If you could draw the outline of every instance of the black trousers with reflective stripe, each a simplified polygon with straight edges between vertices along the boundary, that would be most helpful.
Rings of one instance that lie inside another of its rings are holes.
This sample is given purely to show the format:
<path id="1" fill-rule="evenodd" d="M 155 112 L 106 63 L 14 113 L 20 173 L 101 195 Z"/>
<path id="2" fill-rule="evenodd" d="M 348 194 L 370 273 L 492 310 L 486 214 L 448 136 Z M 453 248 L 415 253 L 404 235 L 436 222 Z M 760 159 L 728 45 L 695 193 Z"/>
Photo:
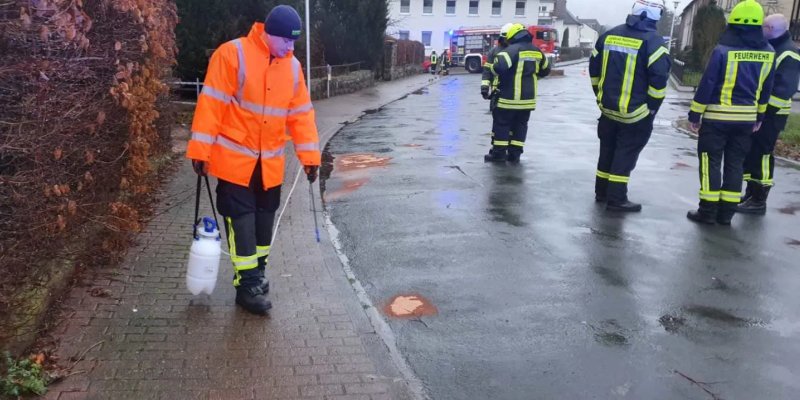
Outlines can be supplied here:
<path id="1" fill-rule="evenodd" d="M 493 110 L 493 145 L 494 149 L 504 151 L 508 149 L 509 154 L 523 154 L 523 147 L 527 137 L 529 118 L 530 120 L 531 110 L 510 110 L 497 107 Z M 497 142 L 506 143 L 500 145 L 496 144 Z"/>
<path id="2" fill-rule="evenodd" d="M 745 178 L 760 183 L 765 186 L 772 186 L 774 173 L 775 160 L 773 155 L 776 143 L 782 130 L 785 128 L 787 116 L 768 115 L 759 131 L 753 135 L 752 146 L 746 158 L 744 172 Z"/>
<path id="3" fill-rule="evenodd" d="M 627 183 L 638 161 L 639 155 L 649 141 L 653 128 L 653 117 L 648 117 L 638 122 L 631 124 L 626 124 L 601 116 L 598 123 L 598 137 L 600 141 L 600 152 L 598 160 L 595 192 L 598 198 L 606 198 L 609 202 L 620 203 L 627 200 Z"/>
<path id="4" fill-rule="evenodd" d="M 698 157 L 700 161 L 701 200 L 709 202 L 739 203 L 743 181 L 744 161 L 750 149 L 753 135 L 753 123 L 727 123 L 704 120 L 699 133 L 698 144 Z M 715 199 L 715 193 L 719 193 L 719 198 Z"/>
<path id="5" fill-rule="evenodd" d="M 280 205 L 281 193 L 281 185 L 263 190 L 260 161 L 253 173 L 248 187 L 241 186 L 224 180 L 219 180 L 216 190 L 218 211 L 225 217 L 225 226 L 232 260 L 257 256 L 259 248 L 265 249 L 271 246 L 273 229 L 276 212 Z M 234 286 L 251 287 L 259 285 L 264 276 L 267 262 L 267 254 L 257 257 L 257 268 L 247 266 L 240 268 L 234 267 Z"/>

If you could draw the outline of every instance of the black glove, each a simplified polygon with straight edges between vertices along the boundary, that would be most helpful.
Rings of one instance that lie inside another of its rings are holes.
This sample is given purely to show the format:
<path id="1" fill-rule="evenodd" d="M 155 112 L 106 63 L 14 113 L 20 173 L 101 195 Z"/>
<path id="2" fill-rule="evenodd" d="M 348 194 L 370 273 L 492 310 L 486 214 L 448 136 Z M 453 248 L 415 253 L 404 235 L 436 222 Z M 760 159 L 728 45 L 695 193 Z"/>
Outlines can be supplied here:
<path id="1" fill-rule="evenodd" d="M 207 176 L 208 172 L 208 163 L 204 161 L 196 160 L 192 160 L 192 166 L 196 174 L 200 176 Z"/>
<path id="2" fill-rule="evenodd" d="M 306 173 L 308 180 L 310 183 L 314 183 L 317 179 L 318 175 L 319 166 L 304 166 L 304 172 Z"/>
<path id="3" fill-rule="evenodd" d="M 481 86 L 481 94 L 483 98 L 488 100 L 490 97 L 489 90 L 490 90 L 489 86 Z"/>

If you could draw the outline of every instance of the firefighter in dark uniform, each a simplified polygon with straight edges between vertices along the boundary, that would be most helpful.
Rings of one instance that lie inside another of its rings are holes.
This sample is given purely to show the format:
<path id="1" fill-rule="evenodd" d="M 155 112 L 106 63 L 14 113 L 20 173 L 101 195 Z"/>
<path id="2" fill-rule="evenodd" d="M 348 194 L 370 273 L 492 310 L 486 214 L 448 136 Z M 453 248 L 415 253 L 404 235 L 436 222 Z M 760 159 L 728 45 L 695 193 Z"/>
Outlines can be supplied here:
<path id="1" fill-rule="evenodd" d="M 596 175 L 595 198 L 598 203 L 606 203 L 606 209 L 612 211 L 633 212 L 641 211 L 642 205 L 627 200 L 628 184 L 641 152 L 649 141 L 653 128 L 654 119 L 665 97 L 671 62 L 664 40 L 655 30 L 664 9 L 663 4 L 640 0 L 635 2 L 632 11 L 625 24 L 616 27 L 599 37 L 592 54 L 589 67 L 592 85 L 601 114 L 598 124 L 598 136 L 600 140 L 600 151 Z"/>
<path id="2" fill-rule="evenodd" d="M 761 129 L 754 135 L 751 149 L 745 161 L 744 177 L 748 184 L 743 203 L 739 205 L 737 211 L 741 213 L 761 215 L 766 214 L 766 204 L 769 192 L 773 185 L 774 161 L 774 148 L 781 131 L 785 129 L 792 104 L 792 97 L 797 90 L 800 79 L 800 54 L 789 33 L 789 21 L 782 15 L 778 14 L 767 17 L 764 24 L 764 33 L 766 38 L 775 50 L 776 57 L 775 66 L 775 79 L 773 89 Z"/>
<path id="3" fill-rule="evenodd" d="M 699 209 L 688 213 L 687 217 L 695 223 L 730 225 L 741 198 L 744 161 L 750 149 L 753 133 L 760 130 L 773 89 L 775 52 L 765 38 L 762 29 L 764 14 L 762 6 L 754 0 L 746 0 L 741 2 L 732 10 L 727 27 L 711 56 L 692 103 L 689 118 L 693 131 L 699 132 L 698 151 L 701 184 Z M 724 173 L 719 172 L 724 160 Z"/>
<path id="4" fill-rule="evenodd" d="M 532 37 L 523 24 L 516 23 L 507 32 L 508 47 L 497 54 L 492 68 L 498 79 L 498 104 L 493 113 L 493 137 L 492 150 L 483 158 L 487 162 L 519 162 L 525 143 L 531 111 L 535 110 L 538 85 L 538 79 L 549 75 L 551 67 L 545 54 L 532 43 Z"/>
<path id="5" fill-rule="evenodd" d="M 430 56 L 430 68 L 431 74 L 435 75 L 436 73 L 438 62 L 438 57 L 436 53 L 436 51 L 432 51 L 431 55 Z"/>
<path id="6" fill-rule="evenodd" d="M 487 55 L 486 61 L 484 64 L 481 85 L 481 94 L 483 98 L 490 101 L 490 111 L 494 111 L 496 107 L 498 98 L 495 92 L 497 85 L 497 77 L 494 72 L 493 68 L 497 54 L 508 46 L 506 35 L 513 24 L 507 22 L 501 29 L 499 37 L 497 41 L 497 45 L 492 48 Z"/>

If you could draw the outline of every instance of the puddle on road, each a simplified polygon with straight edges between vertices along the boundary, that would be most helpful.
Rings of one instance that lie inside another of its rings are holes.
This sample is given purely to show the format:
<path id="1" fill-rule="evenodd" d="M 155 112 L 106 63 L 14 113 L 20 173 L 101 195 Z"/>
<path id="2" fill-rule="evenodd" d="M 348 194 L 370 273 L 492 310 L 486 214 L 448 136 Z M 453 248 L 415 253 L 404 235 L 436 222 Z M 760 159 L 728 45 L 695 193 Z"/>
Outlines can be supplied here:
<path id="1" fill-rule="evenodd" d="M 700 318 L 724 324 L 739 327 L 750 327 L 764 324 L 760 322 L 740 317 L 719 308 L 699 305 L 694 305 L 692 306 L 684 307 L 683 310 L 687 313 Z"/>
<path id="2" fill-rule="evenodd" d="M 659 318 L 659 322 L 666 331 L 670 333 L 676 333 L 686 324 L 686 319 L 680 316 L 675 316 L 668 314 L 666 314 Z"/>
<path id="3" fill-rule="evenodd" d="M 786 215 L 796 215 L 797 212 L 800 211 L 800 203 L 793 203 L 785 207 L 779 209 L 779 212 Z"/>
<path id="4" fill-rule="evenodd" d="M 690 165 L 685 163 L 679 162 L 677 162 L 673 164 L 673 166 L 669 169 L 673 170 L 677 170 L 681 169 L 683 170 L 688 169 L 690 170 L 695 168 Z"/>
<path id="5" fill-rule="evenodd" d="M 413 294 L 396 296 L 392 300 L 388 302 L 384 308 L 384 313 L 389 316 L 399 318 L 417 318 L 425 316 L 433 316 L 439 313 L 436 307 L 427 299 L 421 295 Z"/>

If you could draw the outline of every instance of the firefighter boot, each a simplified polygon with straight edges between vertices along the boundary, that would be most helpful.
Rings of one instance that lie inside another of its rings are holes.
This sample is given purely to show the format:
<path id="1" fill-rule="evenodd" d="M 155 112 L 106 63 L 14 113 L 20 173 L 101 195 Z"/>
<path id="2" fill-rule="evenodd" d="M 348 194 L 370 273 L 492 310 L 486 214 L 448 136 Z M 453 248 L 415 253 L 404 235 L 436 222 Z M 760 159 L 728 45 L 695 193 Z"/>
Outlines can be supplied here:
<path id="1" fill-rule="evenodd" d="M 716 218 L 716 222 L 721 225 L 726 226 L 730 226 L 732 219 L 736 213 L 737 209 L 737 204 L 728 202 L 721 202 L 718 209 Z"/>
<path id="2" fill-rule="evenodd" d="M 269 291 L 269 282 L 266 276 L 266 257 L 263 257 L 263 264 L 262 262 L 262 258 L 259 258 L 259 265 L 256 270 L 257 270 L 260 276 L 260 282 L 259 286 L 261 289 L 264 295 L 268 295 Z"/>
<path id="3" fill-rule="evenodd" d="M 510 163 L 516 164 L 520 163 L 521 155 L 522 153 L 518 151 L 509 151 L 508 154 L 507 161 Z"/>
<path id="4" fill-rule="evenodd" d="M 630 202 L 629 200 L 626 200 L 622 202 L 615 202 L 609 201 L 606 206 L 606 210 L 610 211 L 621 212 L 640 212 L 642 209 L 642 205 L 637 203 Z"/>
<path id="5" fill-rule="evenodd" d="M 484 161 L 486 162 L 505 163 L 507 159 L 507 149 L 495 147 L 490 150 L 488 154 L 484 156 Z"/>
<path id="6" fill-rule="evenodd" d="M 743 214 L 762 215 L 766 215 L 766 203 L 771 187 L 763 186 L 757 184 L 752 191 L 751 196 L 744 202 L 738 205 L 736 211 Z"/>
<path id="7" fill-rule="evenodd" d="M 258 315 L 266 315 L 268 311 L 272 308 L 272 304 L 266 297 L 266 296 L 259 285 L 254 287 L 237 287 L 236 292 L 236 304 L 237 304 L 250 313 Z"/>
<path id="8" fill-rule="evenodd" d="M 607 191 L 609 182 L 607 178 L 596 177 L 595 192 L 595 202 L 600 203 L 607 203 Z"/>
<path id="9" fill-rule="evenodd" d="M 716 221 L 718 203 L 713 202 L 701 201 L 698 210 L 694 211 L 690 211 L 687 215 L 687 218 L 693 221 L 693 222 L 710 225 L 714 225 Z"/>

